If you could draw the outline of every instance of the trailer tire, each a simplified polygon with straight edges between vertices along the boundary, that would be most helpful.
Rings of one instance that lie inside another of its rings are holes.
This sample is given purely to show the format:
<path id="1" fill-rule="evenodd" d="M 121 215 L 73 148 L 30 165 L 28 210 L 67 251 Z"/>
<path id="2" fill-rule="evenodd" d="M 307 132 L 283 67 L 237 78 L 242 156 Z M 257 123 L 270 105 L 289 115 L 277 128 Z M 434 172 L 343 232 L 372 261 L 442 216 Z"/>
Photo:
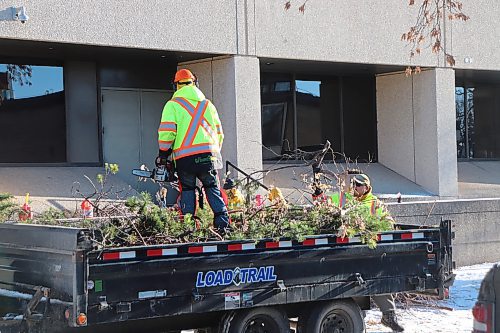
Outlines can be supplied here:
<path id="1" fill-rule="evenodd" d="M 360 333 L 365 332 L 365 326 L 363 314 L 358 305 L 353 300 L 343 300 L 341 301 L 334 301 L 320 304 L 316 306 L 309 312 L 307 316 L 299 317 L 298 332 L 309 332 L 324 333 L 338 330 L 339 332 L 348 333 Z"/>
<path id="2" fill-rule="evenodd" d="M 289 320 L 285 312 L 277 308 L 265 307 L 261 307 L 246 310 L 242 310 L 232 313 L 235 315 L 226 317 L 221 328 L 221 333 L 238 333 L 254 332 L 257 327 L 265 327 L 267 333 L 290 333 L 290 325 Z"/>

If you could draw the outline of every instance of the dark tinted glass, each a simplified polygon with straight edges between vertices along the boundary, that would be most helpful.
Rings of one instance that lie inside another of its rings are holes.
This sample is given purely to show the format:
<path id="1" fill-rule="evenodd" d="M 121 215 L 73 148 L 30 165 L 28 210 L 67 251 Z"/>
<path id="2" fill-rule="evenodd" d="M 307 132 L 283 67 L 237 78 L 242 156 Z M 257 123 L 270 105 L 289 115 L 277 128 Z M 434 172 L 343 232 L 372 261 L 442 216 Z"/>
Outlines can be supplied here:
<path id="1" fill-rule="evenodd" d="M 339 82 L 336 77 L 318 80 L 296 80 L 296 87 L 297 123 L 298 137 L 298 148 L 307 151 L 320 150 L 327 139 L 331 142 L 333 151 L 337 152 L 341 151 L 340 113 L 339 92 Z M 328 158 L 332 158 L 329 154 Z"/>
<path id="2" fill-rule="evenodd" d="M 343 105 L 344 142 L 344 154 L 352 161 L 356 160 L 362 162 L 376 160 L 376 148 L 377 144 L 376 125 L 375 88 L 375 79 L 372 77 L 345 77 L 342 79 Z"/>
<path id="3" fill-rule="evenodd" d="M 465 110 L 466 106 L 465 89 L 462 87 L 455 87 L 456 103 L 456 129 L 457 151 L 457 158 L 467 158 L 466 130 L 467 124 L 465 117 L 466 113 Z"/>
<path id="4" fill-rule="evenodd" d="M 0 64 L 0 163 L 50 163 L 66 161 L 66 142 L 65 103 L 62 67 Z"/>
<path id="5" fill-rule="evenodd" d="M 456 99 L 456 120 L 457 158 L 484 159 L 500 159 L 500 137 L 498 129 L 500 125 L 500 85 L 493 83 L 470 82 L 463 85 L 466 87 L 456 87 L 455 91 Z"/>
<path id="6" fill-rule="evenodd" d="M 350 160 L 366 161 L 367 160 L 376 161 L 376 120 L 375 97 L 375 80 L 373 76 L 352 77 L 324 76 L 300 76 L 294 81 L 291 74 L 261 73 L 262 106 L 262 130 L 263 142 L 266 147 L 272 146 L 274 151 L 278 146 L 278 142 L 281 137 L 283 142 L 281 153 L 285 153 L 296 148 L 306 151 L 320 150 L 327 139 L 331 142 L 333 151 L 338 153 L 336 159 L 341 160 L 345 157 Z M 263 149 L 264 160 L 277 157 Z M 296 127 L 297 143 L 294 142 L 294 131 Z M 329 153 L 326 158 L 333 158 Z"/>
<path id="7" fill-rule="evenodd" d="M 500 86 L 496 85 L 489 85 L 477 84 L 474 88 L 469 88 L 472 98 L 468 101 L 470 110 L 474 117 L 474 132 L 468 136 L 471 142 L 471 157 L 478 158 L 500 158 L 500 136 L 499 132 L 500 124 Z"/>
<path id="8" fill-rule="evenodd" d="M 261 78 L 262 130 L 263 145 L 268 148 L 263 148 L 263 159 L 275 159 L 279 155 L 293 149 L 294 145 L 293 126 L 293 92 L 290 88 L 292 84 L 291 75 L 288 74 L 262 73 Z"/>

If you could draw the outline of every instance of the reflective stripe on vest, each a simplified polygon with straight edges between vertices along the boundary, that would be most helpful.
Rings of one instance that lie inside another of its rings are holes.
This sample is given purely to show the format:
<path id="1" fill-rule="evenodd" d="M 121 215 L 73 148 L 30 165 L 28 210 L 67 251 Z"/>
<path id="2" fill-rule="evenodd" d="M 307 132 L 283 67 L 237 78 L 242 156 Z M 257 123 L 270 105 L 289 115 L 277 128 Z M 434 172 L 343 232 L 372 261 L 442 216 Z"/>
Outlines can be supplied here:
<path id="1" fill-rule="evenodd" d="M 167 141 L 159 140 L 159 148 L 164 151 L 166 151 L 170 149 L 171 148 L 174 141 Z"/>
<path id="2" fill-rule="evenodd" d="M 176 128 L 177 128 L 176 124 L 173 122 L 161 122 L 159 127 L 159 131 L 169 131 L 176 132 Z"/>
<path id="3" fill-rule="evenodd" d="M 186 134 L 180 147 L 174 151 L 176 159 L 204 152 L 215 151 L 219 148 L 218 147 L 209 143 L 193 144 L 194 140 L 199 129 L 203 128 L 214 141 L 217 141 L 216 135 L 208 122 L 205 118 L 205 113 L 209 104 L 208 100 L 199 101 L 195 109 L 185 98 L 177 97 L 171 100 L 177 103 L 190 114 L 191 118 Z"/>
<path id="4" fill-rule="evenodd" d="M 215 151 L 217 148 L 217 146 L 205 143 L 201 143 L 203 144 L 197 144 L 187 147 L 182 147 L 178 149 L 174 150 L 175 156 L 176 158 L 180 158 L 198 154 L 202 152 Z"/>

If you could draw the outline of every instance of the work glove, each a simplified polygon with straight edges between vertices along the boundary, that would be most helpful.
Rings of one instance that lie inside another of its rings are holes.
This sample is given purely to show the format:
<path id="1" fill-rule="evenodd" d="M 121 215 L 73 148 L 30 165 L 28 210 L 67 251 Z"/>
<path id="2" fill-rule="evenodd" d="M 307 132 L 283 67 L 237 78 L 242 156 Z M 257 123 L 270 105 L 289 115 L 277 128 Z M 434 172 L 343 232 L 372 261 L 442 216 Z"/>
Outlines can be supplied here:
<path id="1" fill-rule="evenodd" d="M 156 167 L 165 166 L 166 166 L 168 161 L 168 157 L 170 156 L 172 150 L 170 149 L 167 151 L 159 150 L 159 152 L 155 162 Z"/>

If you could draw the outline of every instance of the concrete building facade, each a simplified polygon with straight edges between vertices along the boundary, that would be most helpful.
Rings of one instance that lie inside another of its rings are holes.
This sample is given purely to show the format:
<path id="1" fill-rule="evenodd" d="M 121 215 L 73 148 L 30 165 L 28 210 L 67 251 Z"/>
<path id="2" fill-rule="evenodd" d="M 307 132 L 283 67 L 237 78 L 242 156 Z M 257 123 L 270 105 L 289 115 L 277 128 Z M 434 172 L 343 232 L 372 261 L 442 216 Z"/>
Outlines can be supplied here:
<path id="1" fill-rule="evenodd" d="M 284 10 L 285 1 L 267 0 L 229 0 L 196 2 L 146 0 L 142 1 L 6 0 L 0 3 L 0 77 L 4 77 L 0 105 L 0 191 L 22 196 L 27 192 L 53 206 L 67 206 L 76 184 L 83 190 L 93 190 L 82 175 L 95 176 L 107 162 L 120 164 L 121 185 L 130 184 L 134 190 L 153 190 L 151 184 L 137 183 L 129 170 L 142 164 L 152 164 L 157 152 L 156 131 L 163 106 L 173 93 L 171 82 L 177 68 L 190 68 L 198 77 L 201 90 L 218 106 L 226 137 L 223 147 L 223 157 L 249 172 L 272 169 L 279 163 L 300 167 L 267 173 L 264 182 L 291 190 L 303 187 L 298 174 L 309 171 L 296 151 L 314 151 L 329 139 L 336 154 L 329 168 L 357 167 L 370 174 L 376 193 L 390 197 L 399 192 L 405 196 L 424 196 L 432 200 L 474 197 L 499 197 L 500 191 L 500 54 L 496 50 L 496 42 L 500 36 L 500 5 L 486 0 L 463 0 L 464 12 L 472 18 L 468 22 L 445 21 L 442 44 L 457 59 L 454 68 L 448 65 L 443 54 L 432 54 L 428 49 L 410 61 L 408 47 L 399 39 L 416 20 L 419 9 L 399 0 L 346 2 L 338 0 L 308 1 L 305 13 L 298 12 L 298 1 L 289 11 Z M 484 260 L 494 260 L 500 237 L 490 233 L 487 245 L 477 243 L 489 225 L 498 229 L 497 201 L 466 201 L 437 204 L 443 212 L 426 212 L 432 203 L 390 207 L 396 216 L 408 222 L 458 216 L 459 262 L 466 264 L 476 262 L 469 252 L 487 253 Z M 470 228 L 468 221 L 477 217 L 465 213 L 470 205 L 475 212 L 488 211 L 490 215 L 476 223 L 481 228 Z M 21 72 L 15 81 L 6 74 L 23 65 L 29 66 L 30 75 L 24 78 Z M 23 5 L 29 18 L 24 24 L 13 17 L 13 9 Z M 408 77 L 403 73 L 407 65 L 421 65 L 422 73 Z"/>
<path id="2" fill-rule="evenodd" d="M 177 68 L 190 68 L 198 77 L 201 89 L 218 108 L 226 136 L 223 148 L 223 157 L 249 172 L 270 168 L 279 161 L 276 155 L 293 155 L 287 163 L 301 163 L 292 153 L 298 149 L 305 151 L 317 149 L 328 139 L 339 154 L 335 161 L 341 165 L 353 163 L 372 174 L 376 191 L 383 194 L 423 195 L 450 198 L 473 195 L 487 197 L 491 188 L 499 193 L 500 123 L 500 53 L 495 51 L 500 32 L 500 4 L 485 0 L 463 0 L 464 12 L 472 18 L 468 22 L 447 21 L 444 26 L 443 46 L 457 59 L 454 68 L 448 65 L 443 54 L 434 54 L 427 50 L 410 61 L 408 47 L 399 39 L 416 20 L 418 8 L 400 0 L 347 2 L 338 0 L 308 2 L 305 13 L 284 9 L 285 1 L 267 0 L 229 0 L 194 2 L 175 0 L 162 1 L 34 0 L 0 2 L 0 74 L 7 65 L 32 65 L 33 87 L 41 86 L 42 92 L 29 93 L 4 101 L 0 109 L 0 189 L 20 196 L 34 185 L 33 173 L 47 181 L 55 174 L 65 174 L 59 179 L 70 179 L 78 168 L 101 168 L 106 161 L 120 164 L 123 181 L 140 190 L 148 186 L 137 185 L 128 170 L 143 163 L 151 165 L 157 152 L 156 131 L 163 106 L 172 94 L 171 80 Z M 295 188 L 286 171 L 266 176 L 266 183 Z M 44 188 L 40 195 L 57 197 L 72 185 L 61 180 L 51 193 Z M 12 8 L 24 6 L 30 19 L 24 23 L 12 19 Z M 407 65 L 421 65 L 422 73 L 407 78 L 403 72 Z M 492 186 L 477 192 L 478 185 Z"/>

